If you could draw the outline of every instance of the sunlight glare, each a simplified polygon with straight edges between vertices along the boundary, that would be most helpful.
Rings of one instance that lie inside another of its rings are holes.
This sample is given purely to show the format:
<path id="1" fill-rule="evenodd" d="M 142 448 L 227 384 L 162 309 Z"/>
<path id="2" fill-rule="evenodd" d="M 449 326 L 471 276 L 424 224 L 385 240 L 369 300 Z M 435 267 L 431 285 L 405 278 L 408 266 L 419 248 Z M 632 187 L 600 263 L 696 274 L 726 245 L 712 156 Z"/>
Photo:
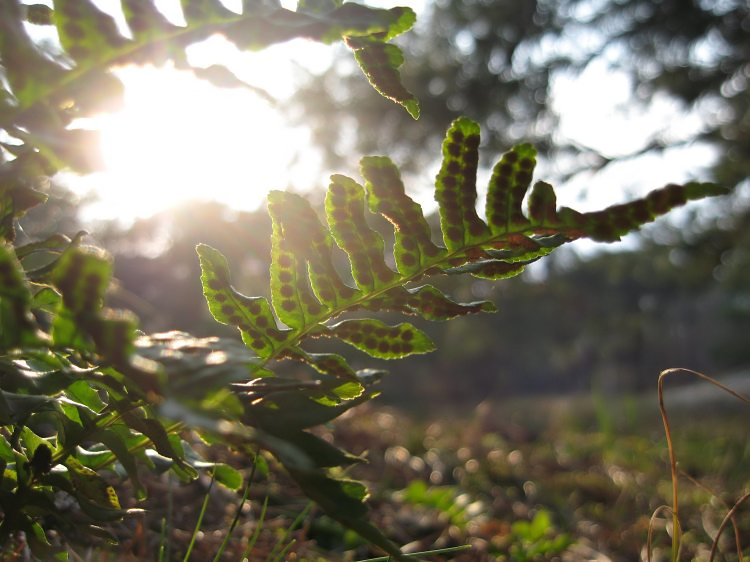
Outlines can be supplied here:
<path id="1" fill-rule="evenodd" d="M 120 112 L 101 118 L 102 148 L 106 171 L 88 179 L 100 200 L 96 218 L 118 218 L 126 220 L 147 216 L 186 200 L 218 200 L 236 208 L 251 209 L 259 207 L 269 189 L 285 189 L 291 179 L 285 176 L 294 154 L 290 146 L 299 144 L 301 133 L 286 126 L 281 115 L 265 100 L 245 89 L 219 89 L 187 72 L 149 67 L 126 67 L 116 72 L 126 86 L 124 107 Z"/>

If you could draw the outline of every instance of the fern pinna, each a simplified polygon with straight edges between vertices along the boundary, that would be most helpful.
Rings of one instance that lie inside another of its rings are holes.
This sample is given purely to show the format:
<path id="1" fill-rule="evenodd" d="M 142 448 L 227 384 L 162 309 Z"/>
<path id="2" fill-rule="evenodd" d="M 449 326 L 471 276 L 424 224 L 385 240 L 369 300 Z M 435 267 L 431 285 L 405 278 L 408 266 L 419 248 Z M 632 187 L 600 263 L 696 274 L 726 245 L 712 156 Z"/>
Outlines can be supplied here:
<path id="1" fill-rule="evenodd" d="M 443 245 L 436 244 L 420 206 L 406 194 L 398 169 L 387 157 L 364 157 L 360 167 L 365 186 L 344 175 L 333 175 L 325 200 L 326 225 L 303 196 L 279 191 L 270 192 L 268 206 L 273 225 L 270 275 L 271 299 L 244 296 L 232 288 L 228 263 L 219 251 L 207 245 L 198 246 L 204 294 L 215 320 L 238 328 L 245 344 L 258 356 L 252 367 L 255 377 L 237 386 L 245 408 L 244 420 L 248 424 L 296 446 L 308 460 L 304 469 L 282 449 L 280 458 L 305 491 L 333 516 L 398 557 L 398 550 L 363 519 L 363 490 L 352 482 L 333 479 L 325 470 L 357 460 L 303 430 L 333 418 L 374 395 L 372 371 L 355 372 L 341 355 L 308 353 L 301 346 L 308 338 L 336 338 L 373 357 L 390 360 L 431 351 L 436 347 L 426 334 L 408 322 L 392 326 L 371 318 L 336 320 L 342 313 L 356 311 L 394 311 L 435 321 L 496 309 L 490 301 L 457 302 L 430 284 L 417 284 L 429 276 L 467 274 L 492 281 L 521 274 L 525 267 L 565 243 L 584 237 L 608 243 L 688 201 L 724 192 L 710 182 L 669 185 L 635 201 L 584 214 L 565 207 L 557 209 L 554 188 L 541 180 L 532 186 L 525 214 L 522 207 L 531 183 L 537 155 L 532 145 L 519 144 L 503 155 L 493 170 L 488 187 L 483 221 L 477 212 L 476 182 L 480 133 L 478 123 L 460 117 L 450 126 L 442 146 L 442 164 L 436 179 L 435 197 L 438 203 Z M 269 368 L 278 360 L 294 360 L 312 367 L 308 381 L 276 377 Z M 384 216 L 394 228 L 393 252 L 386 251 L 383 237 L 368 225 L 367 212 Z M 347 254 L 353 284 L 347 283 L 336 270 L 331 256 L 335 246 Z"/>

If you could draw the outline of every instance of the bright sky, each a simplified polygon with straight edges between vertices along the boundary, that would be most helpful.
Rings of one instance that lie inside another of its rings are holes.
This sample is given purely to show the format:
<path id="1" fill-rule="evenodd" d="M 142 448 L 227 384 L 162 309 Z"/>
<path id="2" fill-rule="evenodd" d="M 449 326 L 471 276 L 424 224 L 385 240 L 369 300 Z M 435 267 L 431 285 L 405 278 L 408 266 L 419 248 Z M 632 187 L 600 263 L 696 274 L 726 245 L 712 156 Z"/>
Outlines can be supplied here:
<path id="1" fill-rule="evenodd" d="M 327 186 L 327 176 L 340 170 L 320 170 L 318 154 L 304 129 L 292 130 L 284 124 L 283 98 L 289 95 L 293 86 L 293 62 L 306 68 L 322 70 L 334 54 L 331 47 L 308 41 L 297 40 L 255 53 L 241 52 L 218 36 L 190 50 L 191 63 L 205 67 L 217 61 L 227 65 L 241 78 L 282 100 L 279 108 L 248 89 L 219 89 L 185 72 L 169 69 L 127 67 L 115 71 L 126 86 L 124 110 L 100 120 L 107 170 L 70 183 L 79 192 L 94 190 L 101 201 L 85 210 L 85 218 L 130 220 L 156 213 L 184 199 L 216 199 L 236 209 L 255 209 L 264 202 L 265 193 L 274 188 L 304 191 Z M 682 130 L 672 131 L 678 137 L 701 125 L 665 100 L 658 100 L 653 111 L 645 112 L 626 107 L 630 90 L 626 76 L 612 73 L 602 65 L 593 64 L 579 77 L 559 76 L 554 85 L 554 105 L 561 117 L 559 134 L 612 156 L 633 151 L 664 126 L 679 122 Z M 712 160 L 711 150 L 698 146 L 610 166 L 595 178 L 584 173 L 558 192 L 560 202 L 582 210 L 605 207 L 668 183 L 690 179 Z M 175 23 L 180 23 L 179 0 L 163 0 L 155 2 Z M 428 198 L 419 202 L 432 209 L 430 184 L 435 177 L 427 177 L 412 193 L 428 193 Z M 98 0 L 98 6 L 116 15 L 119 1 Z M 381 6 L 411 5 L 420 10 L 425 2 L 379 1 Z M 352 169 L 362 155 L 352 154 Z M 240 2 L 224 1 L 229 8 Z"/>

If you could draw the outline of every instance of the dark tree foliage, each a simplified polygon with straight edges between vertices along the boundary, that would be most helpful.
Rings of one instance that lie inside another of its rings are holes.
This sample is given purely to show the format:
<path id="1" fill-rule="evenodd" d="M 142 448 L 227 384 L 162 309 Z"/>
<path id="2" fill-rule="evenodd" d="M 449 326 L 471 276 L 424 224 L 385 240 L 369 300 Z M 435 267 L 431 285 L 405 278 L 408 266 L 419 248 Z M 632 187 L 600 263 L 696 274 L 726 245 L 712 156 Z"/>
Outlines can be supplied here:
<path id="1" fill-rule="evenodd" d="M 750 6 L 746 1 L 702 2 L 695 0 L 608 0 L 592 3 L 579 0 L 518 2 L 511 0 L 437 0 L 430 4 L 420 26 L 401 43 L 408 55 L 403 70 L 404 81 L 423 102 L 423 118 L 415 125 L 399 110 L 383 101 L 372 104 L 347 64 L 336 63 L 321 79 L 312 76 L 296 96 L 300 120 L 313 124 L 320 146 L 327 147 L 326 157 L 336 164 L 343 148 L 350 146 L 352 135 L 363 152 L 399 149 L 408 154 L 408 161 L 415 170 L 421 167 L 416 148 L 439 143 L 444 126 L 460 113 L 482 121 L 487 133 L 485 143 L 492 151 L 501 150 L 521 138 L 532 140 L 544 155 L 577 154 L 590 150 L 559 138 L 551 144 L 557 118 L 550 106 L 552 78 L 560 71 L 581 72 L 594 60 L 605 61 L 611 68 L 625 71 L 632 78 L 633 102 L 648 106 L 656 94 L 665 94 L 679 101 L 686 110 L 698 110 L 704 127 L 696 137 L 676 138 L 666 132 L 644 141 L 637 154 L 701 140 L 715 144 L 720 154 L 713 171 L 716 180 L 733 187 L 749 175 L 750 107 L 747 94 L 750 64 Z M 609 164 L 611 155 L 595 155 L 600 167 Z"/>
<path id="2" fill-rule="evenodd" d="M 614 65 L 627 71 L 634 79 L 635 93 L 641 102 L 646 103 L 657 93 L 665 93 L 677 99 L 687 108 L 697 108 L 705 124 L 698 138 L 714 143 L 721 153 L 714 169 L 715 179 L 729 186 L 735 185 L 750 175 L 750 98 L 747 93 L 750 70 L 750 5 L 746 0 L 731 0 L 716 2 L 672 0 L 653 2 L 646 0 L 629 0 L 625 2 L 607 2 L 607 9 L 600 9 L 588 20 L 591 26 L 602 31 L 607 39 L 607 52 L 620 53 L 615 59 Z M 668 138 L 654 138 L 643 150 L 662 149 L 671 145 Z"/>

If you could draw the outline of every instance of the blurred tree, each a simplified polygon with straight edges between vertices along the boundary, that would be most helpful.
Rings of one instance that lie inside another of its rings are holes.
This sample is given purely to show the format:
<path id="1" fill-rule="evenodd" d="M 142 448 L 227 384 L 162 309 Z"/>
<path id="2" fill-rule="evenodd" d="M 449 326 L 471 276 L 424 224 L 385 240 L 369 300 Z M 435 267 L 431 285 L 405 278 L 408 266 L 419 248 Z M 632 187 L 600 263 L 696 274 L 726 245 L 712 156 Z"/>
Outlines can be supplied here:
<path id="1" fill-rule="evenodd" d="M 435 0 L 429 4 L 418 28 L 401 39 L 408 56 L 402 72 L 406 83 L 422 101 L 422 117 L 416 125 L 401 111 L 384 100 L 376 101 L 355 78 L 355 69 L 346 60 L 335 63 L 320 79 L 311 76 L 296 94 L 297 119 L 313 126 L 318 146 L 325 146 L 330 166 L 339 166 L 355 140 L 359 152 L 409 155 L 402 159 L 413 170 L 424 169 L 423 154 L 434 154 L 446 125 L 460 113 L 481 121 L 490 153 L 497 153 L 522 138 L 534 143 L 547 156 L 586 154 L 579 160 L 581 167 L 606 166 L 612 156 L 597 154 L 557 135 L 553 138 L 557 118 L 550 104 L 554 77 L 560 71 L 579 72 L 595 61 L 604 62 L 611 69 L 624 71 L 631 78 L 633 101 L 647 107 L 656 94 L 664 94 L 700 116 L 702 129 L 684 139 L 667 130 L 645 139 L 635 155 L 703 139 L 717 148 L 719 156 L 712 172 L 717 180 L 732 187 L 750 175 L 750 62 L 750 4 L 745 0 L 702 1 L 696 0 L 564 0 L 556 3 L 548 0 Z"/>

